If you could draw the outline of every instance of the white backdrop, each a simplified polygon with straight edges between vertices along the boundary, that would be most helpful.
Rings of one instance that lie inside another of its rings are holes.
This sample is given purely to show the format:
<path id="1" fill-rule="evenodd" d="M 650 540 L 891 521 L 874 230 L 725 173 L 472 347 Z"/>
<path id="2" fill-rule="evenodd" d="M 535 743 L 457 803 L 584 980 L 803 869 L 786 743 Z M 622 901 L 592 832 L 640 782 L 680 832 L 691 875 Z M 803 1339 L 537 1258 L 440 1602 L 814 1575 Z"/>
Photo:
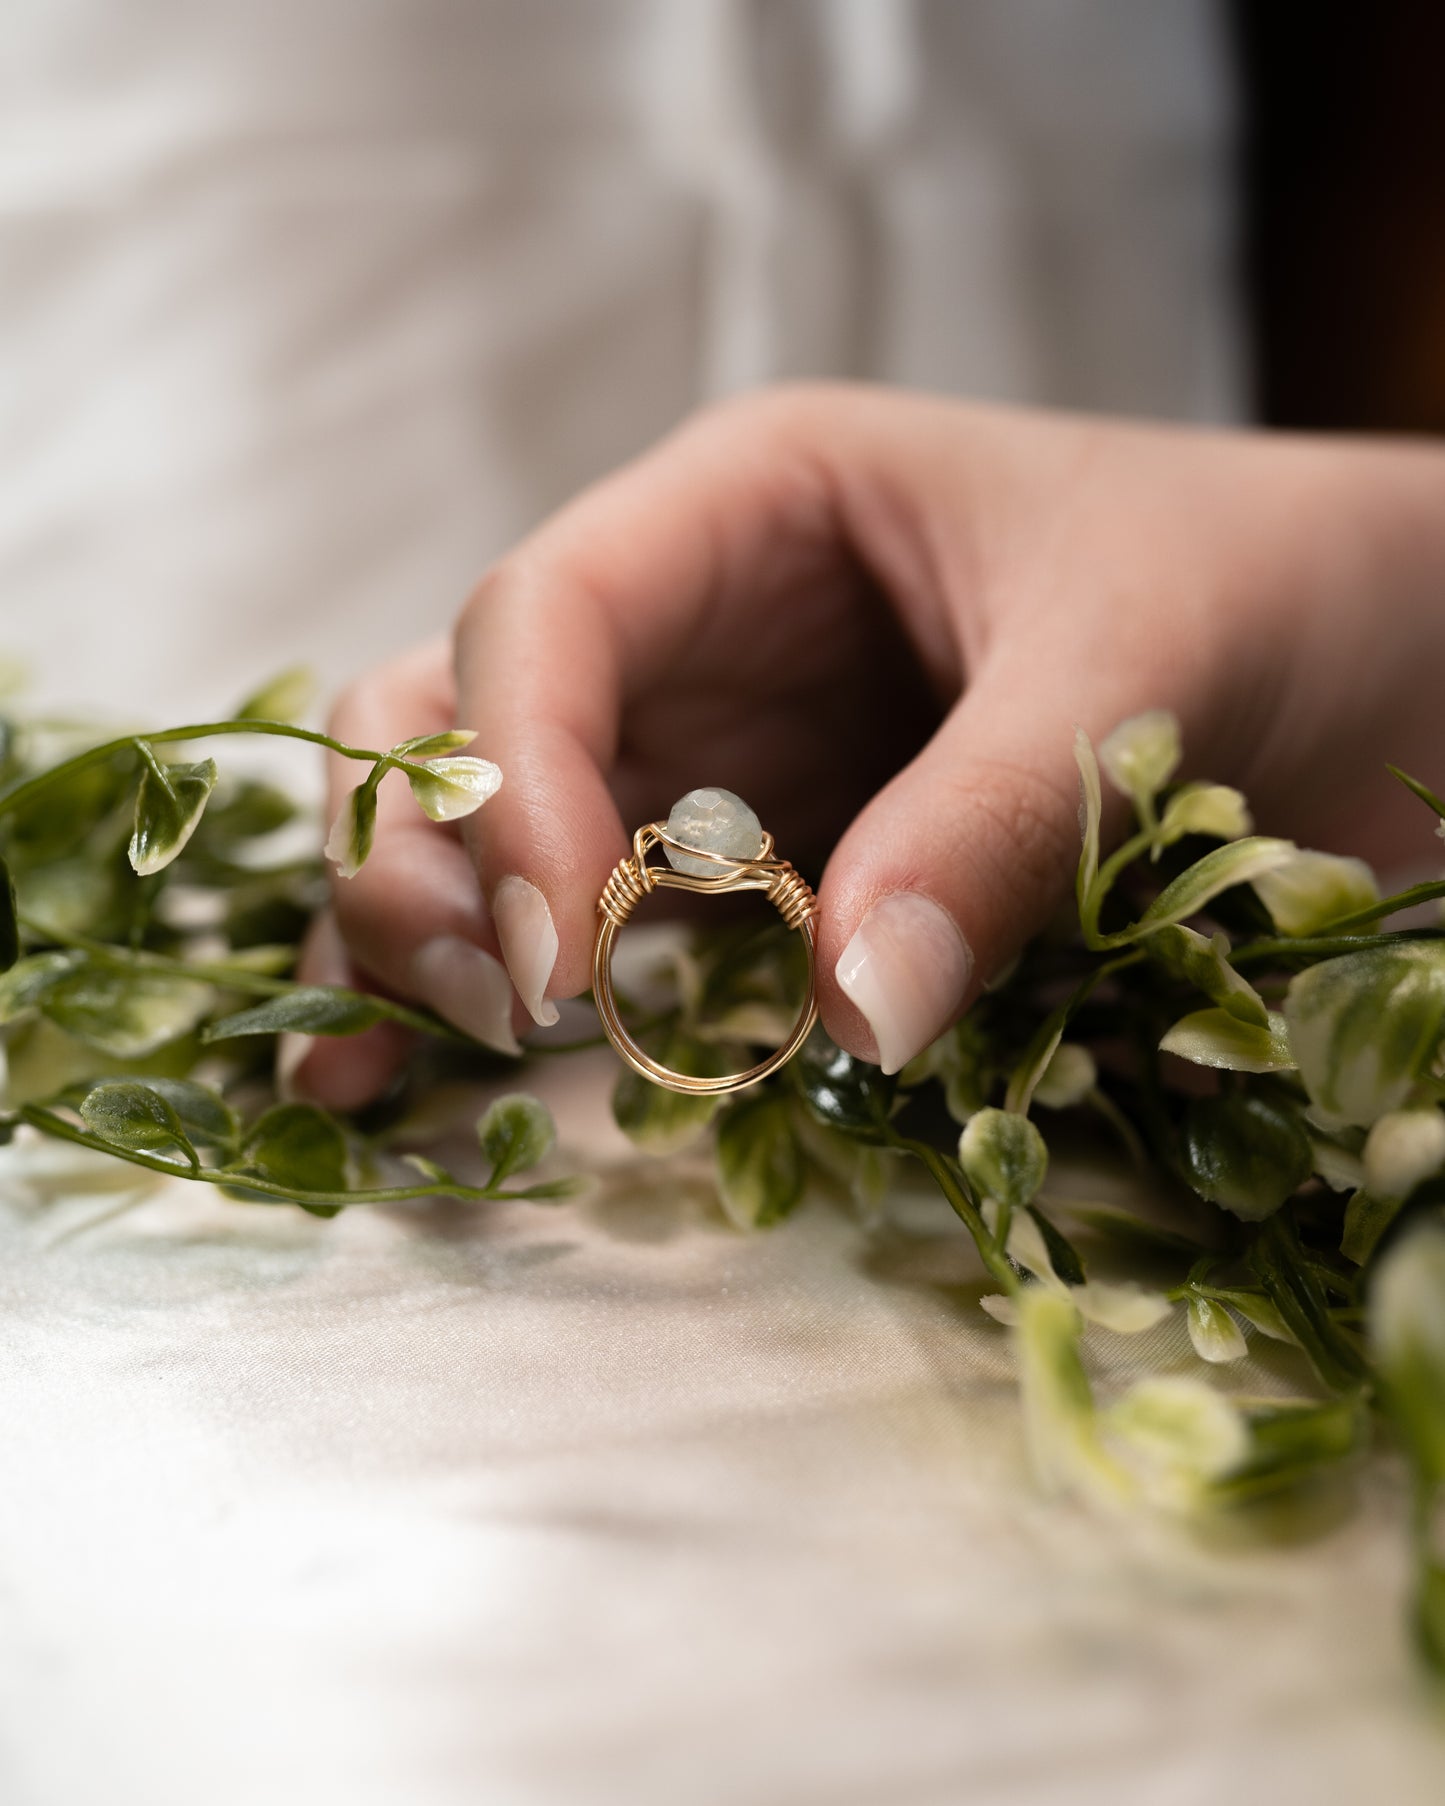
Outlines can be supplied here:
<path id="1" fill-rule="evenodd" d="M 138 708 L 148 718 L 234 699 L 237 687 L 278 662 L 312 662 L 331 693 L 360 666 L 447 623 L 490 558 L 577 488 L 650 442 L 704 399 L 778 377 L 855 375 L 1024 401 L 1210 417 L 1236 412 L 1241 378 L 1231 306 L 1224 71 L 1203 0 L 687 0 L 30 0 L 7 0 L 0 66 L 0 649 L 25 655 L 46 697 Z"/>

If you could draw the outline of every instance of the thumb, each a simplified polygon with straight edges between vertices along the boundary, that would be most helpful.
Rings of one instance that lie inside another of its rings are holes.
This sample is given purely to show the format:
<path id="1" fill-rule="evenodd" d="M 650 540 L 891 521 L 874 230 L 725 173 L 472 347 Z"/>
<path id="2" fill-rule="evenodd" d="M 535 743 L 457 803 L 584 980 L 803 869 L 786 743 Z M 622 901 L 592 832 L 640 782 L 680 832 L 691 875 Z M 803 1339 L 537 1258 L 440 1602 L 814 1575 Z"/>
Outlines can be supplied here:
<path id="1" fill-rule="evenodd" d="M 879 793 L 854 822 L 834 852 L 820 885 L 819 1002 L 824 1025 L 839 1044 L 895 1073 L 958 1018 L 991 974 L 999 971 L 1049 918 L 1070 890 L 1079 854 L 1078 781 L 1072 751 L 1081 698 L 1062 686 L 1052 697 L 1041 695 L 1037 664 L 1026 673 L 1011 659 L 1010 667 L 985 668 L 922 752 Z M 1130 710 L 1111 711 L 1107 696 L 1082 722 L 1092 732 Z"/>

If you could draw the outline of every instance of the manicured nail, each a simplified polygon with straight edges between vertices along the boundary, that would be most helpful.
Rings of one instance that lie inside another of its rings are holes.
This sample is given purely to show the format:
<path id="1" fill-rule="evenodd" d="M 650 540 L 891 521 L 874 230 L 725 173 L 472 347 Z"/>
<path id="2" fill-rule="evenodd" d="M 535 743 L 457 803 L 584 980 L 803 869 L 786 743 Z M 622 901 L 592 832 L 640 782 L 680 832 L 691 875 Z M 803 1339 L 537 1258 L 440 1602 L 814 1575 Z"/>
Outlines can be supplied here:
<path id="1" fill-rule="evenodd" d="M 284 1102 L 298 1101 L 301 1094 L 295 1081 L 298 1069 L 314 1046 L 313 1036 L 291 1031 L 285 1031 L 277 1036 L 274 1055 L 273 1080 L 277 1097 Z"/>
<path id="2" fill-rule="evenodd" d="M 540 889 L 518 875 L 508 875 L 499 882 L 492 900 L 492 914 L 500 940 L 503 957 L 519 996 L 539 1026 L 550 1026 L 558 1020 L 558 1008 L 545 999 L 545 990 L 556 962 L 559 941 L 548 904 Z"/>
<path id="3" fill-rule="evenodd" d="M 972 952 L 952 918 L 932 900 L 914 892 L 886 896 L 869 911 L 836 964 L 835 973 L 838 984 L 867 1020 L 877 1044 L 879 1063 L 885 1073 L 895 1073 L 941 1033 L 959 1012 L 973 967 Z"/>
<path id="4" fill-rule="evenodd" d="M 440 1015 L 495 1051 L 514 1056 L 522 1052 L 512 1027 L 513 986 L 503 965 L 488 953 L 458 936 L 439 936 L 423 943 L 412 957 L 411 976 L 417 994 Z"/>

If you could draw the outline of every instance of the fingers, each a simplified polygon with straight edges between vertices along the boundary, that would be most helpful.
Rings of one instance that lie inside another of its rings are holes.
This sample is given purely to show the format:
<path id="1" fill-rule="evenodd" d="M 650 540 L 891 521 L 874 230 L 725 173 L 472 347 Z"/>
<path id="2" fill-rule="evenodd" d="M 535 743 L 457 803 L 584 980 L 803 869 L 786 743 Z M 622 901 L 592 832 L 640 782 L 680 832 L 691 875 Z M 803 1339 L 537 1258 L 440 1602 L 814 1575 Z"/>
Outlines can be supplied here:
<path id="1" fill-rule="evenodd" d="M 284 1034 L 277 1052 L 277 1083 L 282 1092 L 293 1091 L 335 1110 L 355 1109 L 381 1094 L 404 1059 L 414 1037 L 395 1023 L 381 1023 L 357 1036 L 329 1038 Z M 297 970 L 301 983 L 365 988 L 349 958 L 332 912 L 325 911 L 311 924 Z"/>
<path id="2" fill-rule="evenodd" d="M 333 908 L 351 958 L 387 991 L 420 1000 L 491 1048 L 516 1055 L 513 989 L 497 956 L 497 942 L 469 856 L 453 830 L 429 820 L 418 808 L 401 776 L 391 773 L 380 782 L 374 850 L 353 879 L 332 877 Z M 448 645 L 439 640 L 427 643 L 354 685 L 339 702 L 332 722 L 335 736 L 349 743 L 385 750 L 401 740 L 456 725 Z M 359 778 L 356 763 L 333 756 L 330 767 L 331 806 L 334 812 Z M 331 1057 L 317 1049 L 318 1071 Z"/>
<path id="3" fill-rule="evenodd" d="M 550 997 L 571 995 L 587 986 L 598 894 L 629 840 L 614 797 L 626 791 L 630 746 L 668 696 L 668 675 L 686 661 L 708 623 L 724 638 L 745 635 L 737 600 L 795 568 L 801 544 L 832 557 L 831 513 L 813 464 L 801 454 L 781 412 L 761 406 L 705 421 L 581 498 L 487 576 L 465 611 L 455 648 L 459 719 L 483 729 L 478 748 L 505 773 L 501 791 L 466 827 L 508 970 L 525 1005 L 538 1023 L 555 1019 Z M 728 776 L 677 773 L 677 791 Z"/>
<path id="4" fill-rule="evenodd" d="M 1050 661 L 1012 650 L 984 668 L 929 745 L 864 809 L 835 851 L 820 888 L 819 996 L 823 1023 L 840 1044 L 894 1073 L 939 1035 L 1052 914 L 1070 889 L 1079 856 L 1078 781 L 1072 754 L 1076 721 L 1095 733 L 1137 707 L 1110 694 L 1088 694 L 1073 678 L 1082 667 L 1057 646 Z"/>

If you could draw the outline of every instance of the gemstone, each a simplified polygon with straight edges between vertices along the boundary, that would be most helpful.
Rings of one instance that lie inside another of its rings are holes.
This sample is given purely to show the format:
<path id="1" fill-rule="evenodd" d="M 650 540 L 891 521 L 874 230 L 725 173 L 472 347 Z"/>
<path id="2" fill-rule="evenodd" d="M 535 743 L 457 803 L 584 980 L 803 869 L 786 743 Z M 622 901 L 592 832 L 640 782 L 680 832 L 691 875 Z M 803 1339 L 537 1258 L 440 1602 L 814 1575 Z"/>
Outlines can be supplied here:
<path id="1" fill-rule="evenodd" d="M 743 800 L 727 790 L 714 788 L 693 789 L 673 806 L 666 824 L 668 834 L 682 845 L 744 861 L 756 858 L 762 853 L 763 835 L 759 818 Z M 677 871 L 703 878 L 723 877 L 725 869 L 704 859 L 691 859 L 664 846 L 667 859 Z"/>

